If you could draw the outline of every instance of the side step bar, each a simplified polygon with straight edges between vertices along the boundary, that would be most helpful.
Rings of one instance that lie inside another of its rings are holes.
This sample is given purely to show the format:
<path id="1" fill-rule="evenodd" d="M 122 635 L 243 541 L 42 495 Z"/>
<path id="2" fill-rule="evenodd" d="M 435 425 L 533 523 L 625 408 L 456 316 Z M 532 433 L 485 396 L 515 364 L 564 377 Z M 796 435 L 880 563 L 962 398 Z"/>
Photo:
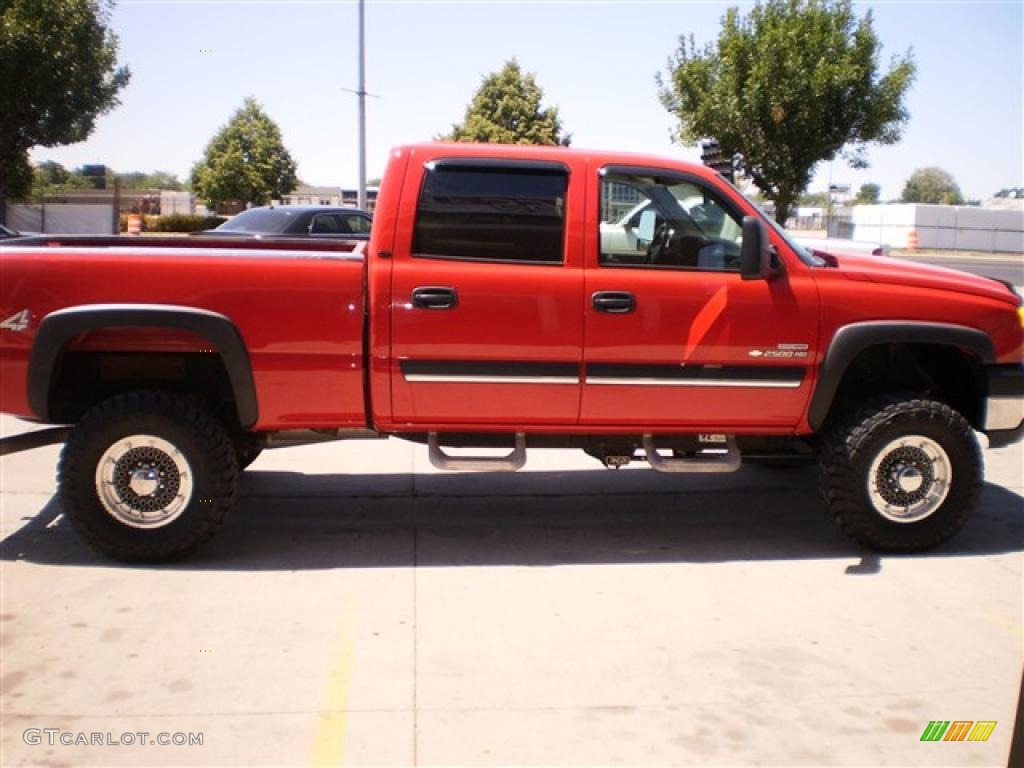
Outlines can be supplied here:
<path id="1" fill-rule="evenodd" d="M 357 439 L 387 439 L 387 435 L 374 430 L 357 428 L 353 429 L 340 428 L 336 429 L 306 429 L 282 430 L 260 434 L 263 448 L 270 449 L 299 446 L 333 441 Z"/>
<path id="2" fill-rule="evenodd" d="M 0 456 L 22 451 L 34 449 L 46 445 L 63 442 L 66 440 L 71 431 L 71 427 L 56 427 L 47 429 L 37 430 L 11 436 L 0 438 Z"/>
<path id="3" fill-rule="evenodd" d="M 671 458 L 658 454 L 652 434 L 643 434 L 642 443 L 648 462 L 653 469 L 663 472 L 718 473 L 735 472 L 741 465 L 741 456 L 733 436 L 728 436 L 722 446 L 726 450 L 714 452 L 702 451 L 697 456 L 688 458 Z"/>
<path id="4" fill-rule="evenodd" d="M 431 432 L 428 436 L 428 449 L 430 462 L 436 468 L 444 470 L 485 472 L 492 471 L 515 471 L 522 468 L 526 462 L 526 446 L 525 433 L 515 433 L 515 446 L 511 453 L 505 456 L 491 457 L 452 457 L 444 453 L 440 446 L 437 432 Z"/>

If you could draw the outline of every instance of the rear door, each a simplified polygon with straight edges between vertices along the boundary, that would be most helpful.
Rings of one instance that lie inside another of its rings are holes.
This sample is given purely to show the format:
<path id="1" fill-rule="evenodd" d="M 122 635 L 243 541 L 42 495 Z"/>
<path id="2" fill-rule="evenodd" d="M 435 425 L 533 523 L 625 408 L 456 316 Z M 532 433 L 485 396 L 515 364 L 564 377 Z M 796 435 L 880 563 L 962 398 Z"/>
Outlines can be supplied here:
<path id="1" fill-rule="evenodd" d="M 542 160 L 498 160 L 469 157 L 429 157 L 421 150 L 412 154 L 405 179 L 393 258 L 391 364 L 393 422 L 421 426 L 572 424 L 578 420 L 583 326 L 581 250 L 568 232 L 582 229 L 583 178 L 573 179 L 566 164 Z"/>

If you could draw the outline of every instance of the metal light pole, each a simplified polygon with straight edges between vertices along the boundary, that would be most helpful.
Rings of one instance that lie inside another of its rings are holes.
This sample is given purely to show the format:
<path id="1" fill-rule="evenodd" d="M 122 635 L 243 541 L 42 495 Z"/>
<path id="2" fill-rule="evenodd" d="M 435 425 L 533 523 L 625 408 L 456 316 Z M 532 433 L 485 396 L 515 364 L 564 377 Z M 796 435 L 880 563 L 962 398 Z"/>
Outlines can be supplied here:
<path id="1" fill-rule="evenodd" d="M 834 160 L 830 160 L 829 169 L 827 196 L 826 219 L 825 217 L 826 227 L 826 231 L 825 235 L 826 239 L 831 238 L 832 204 L 833 170 Z"/>
<path id="2" fill-rule="evenodd" d="M 364 17 L 364 0 L 359 0 L 358 7 L 358 83 L 357 87 L 358 105 L 358 137 L 359 149 L 358 170 L 359 174 L 357 203 L 359 208 L 363 210 L 367 210 L 366 173 L 366 126 L 365 103 L 366 94 L 365 85 L 365 40 Z"/>

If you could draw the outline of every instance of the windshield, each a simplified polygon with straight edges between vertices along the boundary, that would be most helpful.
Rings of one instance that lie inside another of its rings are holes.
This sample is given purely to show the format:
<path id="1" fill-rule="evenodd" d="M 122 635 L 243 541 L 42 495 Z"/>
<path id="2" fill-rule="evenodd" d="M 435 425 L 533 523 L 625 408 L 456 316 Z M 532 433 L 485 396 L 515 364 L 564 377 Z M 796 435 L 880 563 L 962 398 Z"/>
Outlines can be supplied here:
<path id="1" fill-rule="evenodd" d="M 280 209 L 255 208 L 240 213 L 216 228 L 221 231 L 228 231 L 258 233 L 283 233 L 294 219 L 294 212 Z"/>
<path id="2" fill-rule="evenodd" d="M 761 213 L 765 222 L 781 237 L 806 265 L 819 267 L 826 266 L 827 262 L 816 256 L 809 250 L 795 241 L 791 235 L 772 217 L 768 215 L 763 211 L 758 203 L 734 186 L 743 198 Z"/>

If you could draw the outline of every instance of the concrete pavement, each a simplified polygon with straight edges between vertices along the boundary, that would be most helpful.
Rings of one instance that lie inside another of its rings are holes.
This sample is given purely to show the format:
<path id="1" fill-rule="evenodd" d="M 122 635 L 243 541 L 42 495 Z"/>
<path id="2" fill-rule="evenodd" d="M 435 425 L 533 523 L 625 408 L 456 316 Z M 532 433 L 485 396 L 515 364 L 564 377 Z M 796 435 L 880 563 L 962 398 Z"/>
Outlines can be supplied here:
<path id="1" fill-rule="evenodd" d="M 611 473 L 583 454 L 535 451 L 524 472 L 513 475 L 440 474 L 429 466 L 424 447 L 374 440 L 266 452 L 245 475 L 239 508 L 219 536 L 189 562 L 163 567 L 129 567 L 102 560 L 78 541 L 52 498 L 57 446 L 2 458 L 0 596 L 2 765 L 1005 765 L 1021 678 L 1024 479 L 1021 446 L 986 452 L 988 479 L 978 514 L 957 539 L 933 554 L 882 558 L 845 541 L 829 520 L 816 496 L 814 472 L 745 467 L 733 476 L 671 476 L 635 467 Z M 25 744 L 25 730 L 49 728 L 71 734 L 203 734 L 200 745 L 99 745 Z M 930 720 L 995 720 L 988 742 L 920 742 Z M 3 434 L 24 427 L 2 416 Z"/>

